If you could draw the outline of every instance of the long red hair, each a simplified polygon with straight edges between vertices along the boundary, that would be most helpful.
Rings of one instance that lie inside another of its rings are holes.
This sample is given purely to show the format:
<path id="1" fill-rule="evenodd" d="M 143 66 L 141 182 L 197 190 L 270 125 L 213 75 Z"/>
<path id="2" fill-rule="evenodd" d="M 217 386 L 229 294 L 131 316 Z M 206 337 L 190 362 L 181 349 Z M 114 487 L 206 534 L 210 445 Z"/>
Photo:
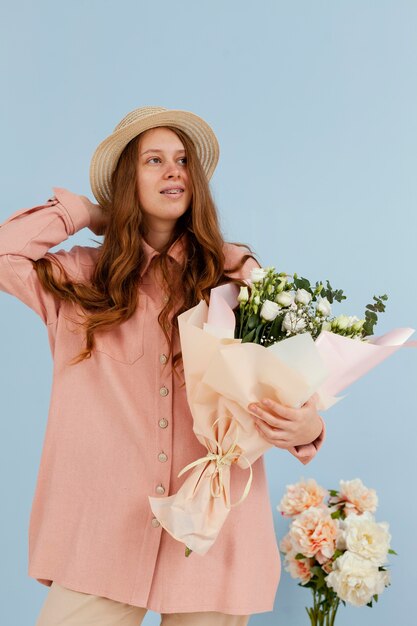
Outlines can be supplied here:
<path id="1" fill-rule="evenodd" d="M 33 263 L 40 281 L 44 288 L 60 298 L 81 305 L 84 315 L 85 347 L 70 363 L 75 364 L 90 357 L 94 346 L 94 331 L 106 330 L 123 322 L 131 317 L 137 307 L 139 276 L 145 262 L 143 242 L 145 224 L 137 193 L 137 173 L 138 145 L 141 134 L 137 136 L 126 145 L 119 159 L 111 180 L 112 197 L 109 203 L 102 207 L 109 217 L 92 276 L 87 283 L 71 281 L 59 260 L 51 253 Z M 238 271 L 249 257 L 256 258 L 249 245 L 240 243 L 234 245 L 246 246 L 248 253 L 243 255 L 236 267 L 226 268 L 223 247 L 225 242 L 220 231 L 217 211 L 208 182 L 192 141 L 186 133 L 176 128 L 168 126 L 181 139 L 186 153 L 186 165 L 192 190 L 192 198 L 189 208 L 178 220 L 169 240 L 153 261 L 163 278 L 168 299 L 157 318 L 168 343 L 170 356 L 172 349 L 172 341 L 166 330 L 169 314 L 173 312 L 172 320 L 174 332 L 178 332 L 177 316 L 203 299 L 208 302 L 211 287 L 230 282 L 243 285 L 243 281 L 231 278 L 226 274 Z M 166 254 L 170 247 L 185 232 L 187 247 L 182 273 L 170 271 L 171 258 Z M 181 356 L 180 352 L 173 356 L 174 370 Z M 183 298 L 179 307 L 176 296 L 179 292 Z M 58 267 L 58 275 L 54 270 L 54 266 Z"/>

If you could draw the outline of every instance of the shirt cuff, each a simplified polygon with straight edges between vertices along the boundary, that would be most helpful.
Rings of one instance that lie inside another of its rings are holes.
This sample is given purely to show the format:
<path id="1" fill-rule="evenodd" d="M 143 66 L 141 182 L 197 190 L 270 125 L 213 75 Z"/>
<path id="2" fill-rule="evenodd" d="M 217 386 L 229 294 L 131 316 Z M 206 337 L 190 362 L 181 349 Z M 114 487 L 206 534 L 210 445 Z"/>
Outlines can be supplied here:
<path id="1" fill-rule="evenodd" d="M 85 227 L 89 226 L 91 222 L 91 217 L 89 212 L 80 196 L 66 189 L 57 187 L 53 187 L 53 190 L 58 201 L 58 205 L 62 211 L 63 217 L 67 226 L 68 234 L 71 235 Z"/>

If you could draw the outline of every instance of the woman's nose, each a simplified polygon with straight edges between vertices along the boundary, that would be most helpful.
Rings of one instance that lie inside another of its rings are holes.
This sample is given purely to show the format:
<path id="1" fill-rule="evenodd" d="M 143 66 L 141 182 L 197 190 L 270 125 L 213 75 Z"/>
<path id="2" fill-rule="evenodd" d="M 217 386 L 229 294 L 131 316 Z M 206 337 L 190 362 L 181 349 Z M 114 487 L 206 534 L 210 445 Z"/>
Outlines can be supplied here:
<path id="1" fill-rule="evenodd" d="M 180 167 L 178 163 L 176 162 L 169 162 L 166 166 L 166 175 L 170 176 L 174 175 L 178 175 L 178 174 L 180 171 Z"/>

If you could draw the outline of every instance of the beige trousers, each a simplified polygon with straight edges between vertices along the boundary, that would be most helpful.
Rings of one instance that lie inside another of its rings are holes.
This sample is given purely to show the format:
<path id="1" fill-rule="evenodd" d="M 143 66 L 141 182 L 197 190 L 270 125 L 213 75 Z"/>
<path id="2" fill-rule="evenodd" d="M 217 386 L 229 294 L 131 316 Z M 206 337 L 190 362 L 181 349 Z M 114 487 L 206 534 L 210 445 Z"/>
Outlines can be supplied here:
<path id="1" fill-rule="evenodd" d="M 98 624 L 102 626 L 140 626 L 147 612 L 147 609 L 123 603 L 107 598 L 71 590 L 52 582 L 35 626 L 94 626 Z M 250 615 L 232 615 L 215 612 L 193 612 L 191 613 L 170 613 L 161 615 L 161 626 L 247 626 Z"/>

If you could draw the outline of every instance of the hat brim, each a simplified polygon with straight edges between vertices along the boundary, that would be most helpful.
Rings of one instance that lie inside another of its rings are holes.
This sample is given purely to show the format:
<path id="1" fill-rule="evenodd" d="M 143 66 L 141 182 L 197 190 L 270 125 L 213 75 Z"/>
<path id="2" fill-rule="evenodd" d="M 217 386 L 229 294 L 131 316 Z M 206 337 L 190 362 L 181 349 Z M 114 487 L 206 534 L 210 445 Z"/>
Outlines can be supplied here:
<path id="1" fill-rule="evenodd" d="M 111 197 L 111 177 L 123 150 L 130 140 L 142 132 L 155 127 L 170 125 L 186 132 L 195 145 L 197 154 L 208 179 L 210 179 L 215 169 L 219 159 L 219 145 L 216 137 L 212 129 L 202 118 L 191 112 L 180 110 L 164 110 L 134 121 L 116 130 L 99 144 L 93 155 L 90 166 L 90 182 L 93 194 L 100 205 L 110 201 Z"/>

